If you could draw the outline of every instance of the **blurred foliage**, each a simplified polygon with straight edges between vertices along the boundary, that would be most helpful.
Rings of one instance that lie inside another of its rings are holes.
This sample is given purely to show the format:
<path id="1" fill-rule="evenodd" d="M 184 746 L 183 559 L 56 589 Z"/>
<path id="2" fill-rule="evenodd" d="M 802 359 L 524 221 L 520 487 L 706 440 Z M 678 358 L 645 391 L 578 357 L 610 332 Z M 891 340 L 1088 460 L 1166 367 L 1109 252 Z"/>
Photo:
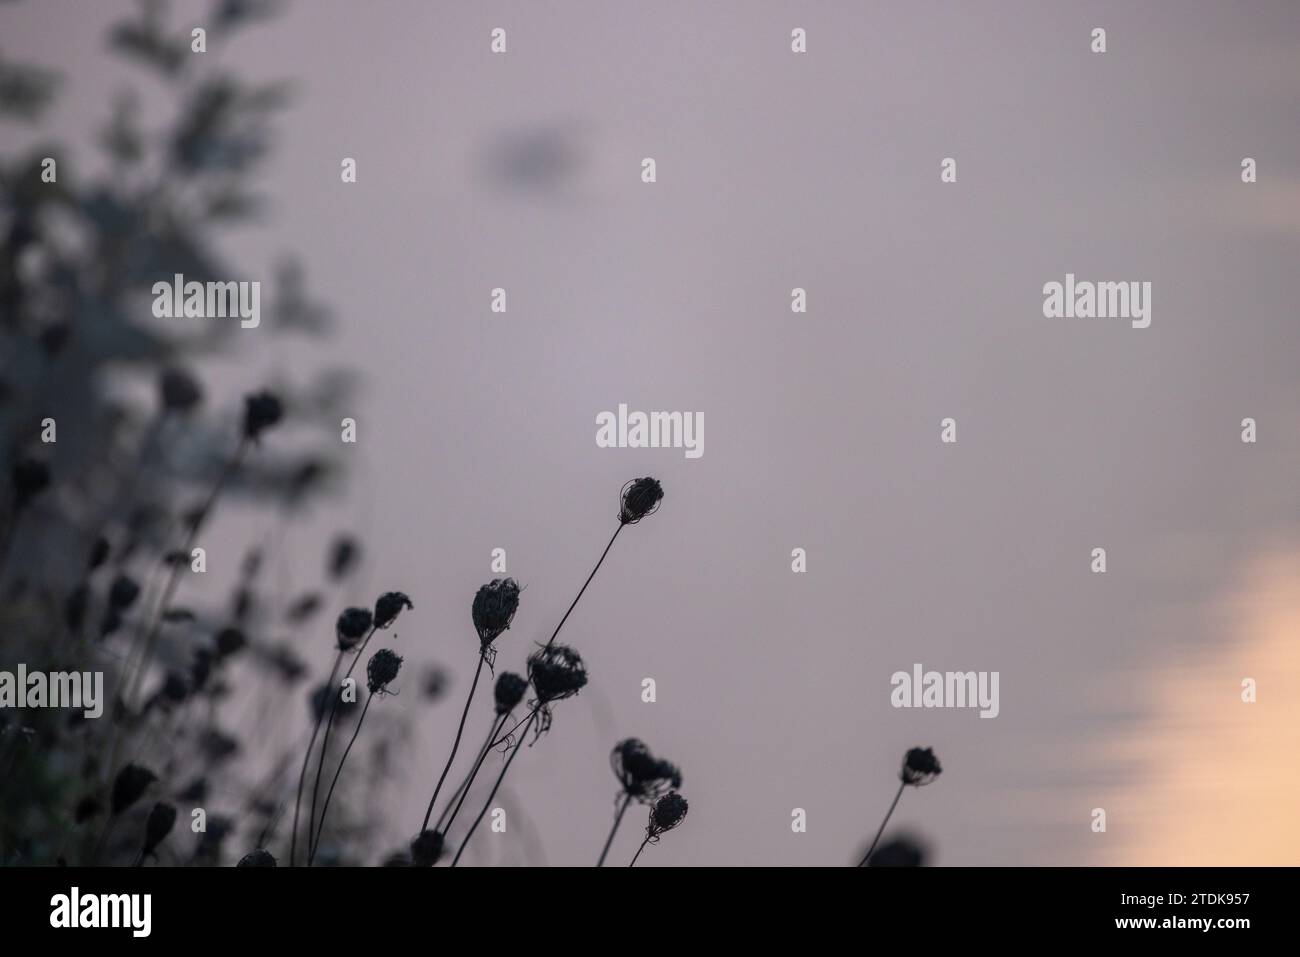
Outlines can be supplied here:
<path id="1" fill-rule="evenodd" d="M 218 56 L 191 54 L 189 26 L 173 27 L 161 0 L 145 0 L 108 31 L 107 46 L 174 102 L 163 121 L 144 115 L 134 88 L 113 95 L 96 141 L 102 159 L 82 165 L 59 144 L 41 142 L 0 158 L 0 453 L 4 467 L 0 513 L 5 555 L 0 577 L 0 669 L 105 670 L 106 716 L 90 722 L 67 710 L 0 710 L 0 863 L 121 862 L 138 848 L 140 821 L 123 819 L 106 829 L 102 813 L 77 823 L 76 807 L 104 806 L 113 775 L 126 757 L 151 763 L 160 796 L 173 798 L 198 785 L 225 825 L 194 848 L 186 810 L 163 854 L 166 862 L 227 863 L 247 852 L 282 807 L 282 779 L 264 780 L 267 761 L 243 768 L 241 741 L 228 726 L 254 705 L 238 690 L 259 683 L 281 690 L 290 728 L 308 715 L 306 668 L 286 637 L 305 627 L 332 636 L 332 626 L 310 614 L 288 621 L 281 601 L 268 599 L 258 574 L 245 575 L 228 599 L 184 597 L 194 608 L 155 608 L 169 552 L 180 547 L 178 529 L 229 462 L 239 437 L 238 394 L 179 412 L 160 401 L 163 371 L 180 369 L 202 387 L 202 364 L 223 355 L 246 365 L 266 348 L 261 336 L 320 335 L 329 328 L 329 311 L 310 296 L 301 268 L 291 259 L 270 266 L 257 331 L 223 320 L 172 325 L 151 315 L 152 283 L 180 274 L 201 282 L 245 275 L 217 251 L 219 231 L 259 214 L 264 206 L 249 184 L 269 151 L 272 123 L 291 95 L 283 82 L 255 83 L 222 68 Z M 223 495 L 282 519 L 323 493 L 340 470 L 337 424 L 353 385 L 350 374 L 331 369 L 300 382 L 268 382 L 286 406 L 285 425 L 234 470 Z M 0 50 L 0 127 L 21 125 L 34 137 L 60 86 L 57 74 Z M 215 0 L 206 19 L 209 52 L 282 6 L 269 0 Z M 16 463 L 31 457 L 49 464 L 51 486 L 22 509 L 8 479 Z M 122 680 L 152 616 L 161 622 L 158 646 L 134 698 Z M 221 628 L 244 631 L 248 650 L 214 664 L 206 684 L 195 677 Z M 142 585 L 142 598 L 120 613 L 111 609 L 110 584 L 123 576 Z M 92 569 L 86 564 L 101 537 L 110 546 L 107 562 Z M 190 687 L 182 701 L 163 694 L 169 675 Z M 41 180 L 45 157 L 57 161 L 57 182 Z M 46 419 L 57 422 L 57 443 L 40 441 Z M 315 633 L 307 647 L 323 655 L 328 647 Z M 77 169 L 95 166 L 103 172 L 83 180 Z M 242 843 L 222 853 L 221 834 Z M 325 577 L 325 562 L 305 574 Z M 234 679 L 241 667 L 254 677 Z"/>

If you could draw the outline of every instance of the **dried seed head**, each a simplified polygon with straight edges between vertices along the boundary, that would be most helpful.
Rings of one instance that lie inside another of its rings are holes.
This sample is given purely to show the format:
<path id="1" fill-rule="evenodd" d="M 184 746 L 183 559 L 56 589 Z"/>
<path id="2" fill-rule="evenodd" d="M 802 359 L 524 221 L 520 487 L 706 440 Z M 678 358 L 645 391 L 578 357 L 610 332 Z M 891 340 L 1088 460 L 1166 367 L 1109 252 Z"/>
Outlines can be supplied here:
<path id="1" fill-rule="evenodd" d="M 190 781 L 183 790 L 176 795 L 179 800 L 199 804 L 206 801 L 209 791 L 208 781 L 203 777 L 199 777 Z M 208 825 L 211 826 L 211 820 Z"/>
<path id="2" fill-rule="evenodd" d="M 131 763 L 124 766 L 119 772 L 114 782 L 111 798 L 111 815 L 117 816 L 134 804 L 157 778 L 153 772 L 141 766 Z"/>
<path id="3" fill-rule="evenodd" d="M 304 594 L 294 601 L 287 611 L 285 617 L 290 623 L 297 624 L 303 623 L 316 614 L 322 605 L 322 597 L 317 593 L 312 592 Z"/>
<path id="4" fill-rule="evenodd" d="M 71 323 L 66 321 L 55 321 L 41 330 L 37 338 L 37 342 L 48 357 L 53 358 L 58 356 L 66 346 L 71 335 L 72 330 Z"/>
<path id="5" fill-rule="evenodd" d="M 367 673 L 368 687 L 371 694 L 388 693 L 387 687 L 398 675 L 403 659 L 387 648 L 378 650 L 370 659 L 367 665 Z"/>
<path id="6" fill-rule="evenodd" d="M 373 626 L 373 616 L 369 609 L 357 607 L 351 607 L 342 612 L 336 622 L 336 633 L 339 650 L 349 650 L 364 638 Z"/>
<path id="7" fill-rule="evenodd" d="M 498 715 L 505 715 L 514 709 L 523 698 L 528 686 L 527 680 L 518 674 L 511 672 L 503 672 L 496 680 L 494 692 L 495 700 L 495 710 Z"/>
<path id="8" fill-rule="evenodd" d="M 329 684 L 322 684 L 313 690 L 308 699 L 312 716 L 316 721 L 324 720 L 333 709 L 337 721 L 342 721 L 353 715 L 359 706 L 356 700 L 347 700 L 342 697 L 337 686 Z M 334 706 L 337 699 L 337 707 Z"/>
<path id="9" fill-rule="evenodd" d="M 347 536 L 339 536 L 334 541 L 331 547 L 328 562 L 328 569 L 331 579 L 338 580 L 347 575 L 355 566 L 358 560 L 360 551 L 359 546 L 355 540 Z"/>
<path id="10" fill-rule="evenodd" d="M 273 394 L 263 391 L 245 397 L 244 435 L 250 440 L 257 441 L 263 432 L 279 423 L 283 416 L 283 407 L 281 401 Z"/>
<path id="11" fill-rule="evenodd" d="M 125 611 L 131 607 L 140 594 L 140 587 L 131 577 L 124 575 L 118 575 L 111 584 L 108 598 L 110 607 L 118 611 Z"/>
<path id="12" fill-rule="evenodd" d="M 277 867 L 277 860 L 267 851 L 263 849 L 256 849 L 243 857 L 236 866 L 239 867 Z"/>
<path id="13" fill-rule="evenodd" d="M 11 473 L 15 509 L 21 509 L 50 485 L 50 471 L 46 463 L 32 458 L 24 458 L 13 465 Z"/>
<path id="14" fill-rule="evenodd" d="M 248 644 L 247 639 L 241 630 L 231 627 L 220 630 L 215 637 L 216 653 L 218 660 L 223 660 L 243 649 Z"/>
<path id="15" fill-rule="evenodd" d="M 650 803 L 667 792 L 680 787 L 682 782 L 680 771 L 671 763 L 654 757 L 647 746 L 640 739 L 631 738 L 620 742 L 612 750 L 610 758 L 611 766 L 625 794 L 644 803 Z"/>
<path id="16" fill-rule="evenodd" d="M 444 848 L 444 836 L 438 831 L 431 829 L 426 829 L 410 843 L 411 858 L 413 866 L 422 867 L 431 867 L 435 865 L 441 856 Z"/>
<path id="17" fill-rule="evenodd" d="M 449 676 L 446 670 L 440 666 L 435 665 L 428 668 L 424 673 L 422 684 L 422 693 L 427 700 L 432 701 L 441 700 L 450 684 Z"/>
<path id="18" fill-rule="evenodd" d="M 93 544 L 88 558 L 87 567 L 88 572 L 94 571 L 102 565 L 109 558 L 110 546 L 108 541 L 104 536 L 99 536 Z"/>
<path id="19" fill-rule="evenodd" d="M 376 602 L 374 613 L 374 627 L 382 629 L 386 629 L 394 622 L 403 609 L 413 609 L 413 605 L 407 595 L 401 592 L 394 591 L 382 594 Z"/>
<path id="20" fill-rule="evenodd" d="M 145 856 L 151 855 L 168 835 L 174 826 L 177 816 L 177 809 L 171 804 L 160 802 L 155 804 L 147 818 L 142 853 Z"/>
<path id="21" fill-rule="evenodd" d="M 159 394 L 162 407 L 166 411 L 187 412 L 199 404 L 203 396 L 202 388 L 191 374 L 181 368 L 170 368 L 163 371 L 159 380 Z"/>
<path id="22" fill-rule="evenodd" d="M 75 635 L 80 634 L 88 610 L 90 594 L 89 587 L 84 581 L 74 588 L 65 599 L 64 608 L 64 619 L 70 631 Z"/>
<path id="23" fill-rule="evenodd" d="M 194 692 L 202 691 L 206 686 L 211 673 L 213 656 L 211 651 L 206 648 L 199 648 L 195 650 L 190 672 L 190 683 Z"/>
<path id="24" fill-rule="evenodd" d="M 271 649 L 268 655 L 268 661 L 276 671 L 281 681 L 287 685 L 295 684 L 307 674 L 307 667 L 305 663 L 295 650 L 285 642 Z"/>
<path id="25" fill-rule="evenodd" d="M 660 481 L 649 477 L 634 479 L 622 488 L 619 521 L 623 524 L 634 524 L 656 511 L 663 497 L 663 490 Z"/>
<path id="26" fill-rule="evenodd" d="M 913 786 L 923 786 L 929 784 L 943 772 L 938 760 L 931 748 L 923 748 L 915 747 L 908 750 L 904 758 L 900 772 L 900 778 L 905 784 Z"/>
<path id="27" fill-rule="evenodd" d="M 185 700 L 189 692 L 189 687 L 183 676 L 175 672 L 168 672 L 158 693 L 160 698 L 173 703 L 179 703 Z"/>
<path id="28" fill-rule="evenodd" d="M 575 695 L 587 684 L 587 673 L 580 655 L 570 647 L 563 645 L 551 645 L 532 654 L 528 659 L 528 674 L 540 703 L 546 704 Z"/>
<path id="29" fill-rule="evenodd" d="M 671 791 L 657 800 L 650 811 L 647 833 L 652 841 L 656 841 L 659 835 L 678 826 L 684 820 L 689 808 L 687 800 L 675 791 Z"/>
<path id="30" fill-rule="evenodd" d="M 103 810 L 101 802 L 93 795 L 87 795 L 78 802 L 74 814 L 74 820 L 77 826 L 100 814 Z"/>
<path id="31" fill-rule="evenodd" d="M 211 764 L 217 764 L 233 758 L 239 752 L 241 747 L 238 740 L 214 727 L 210 727 L 201 732 L 198 739 L 199 748 Z"/>
<path id="32" fill-rule="evenodd" d="M 909 835 L 899 835 L 879 845 L 869 858 L 867 867 L 917 867 L 924 866 L 927 855 L 927 850 L 924 844 Z"/>
<path id="33" fill-rule="evenodd" d="M 509 628 L 518 607 L 520 588 L 514 578 L 496 579 L 482 586 L 477 592 L 472 605 L 472 618 L 482 645 L 487 646 Z"/>

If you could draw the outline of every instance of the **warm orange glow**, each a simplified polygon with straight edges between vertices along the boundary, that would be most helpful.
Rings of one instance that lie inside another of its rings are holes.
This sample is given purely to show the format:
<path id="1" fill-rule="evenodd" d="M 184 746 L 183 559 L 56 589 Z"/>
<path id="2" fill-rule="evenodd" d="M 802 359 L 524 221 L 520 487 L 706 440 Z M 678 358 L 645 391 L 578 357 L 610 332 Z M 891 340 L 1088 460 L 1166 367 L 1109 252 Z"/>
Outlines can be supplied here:
<path id="1" fill-rule="evenodd" d="M 1192 652 L 1154 668 L 1146 688 L 1153 715 L 1108 749 L 1110 760 L 1133 770 L 1132 783 L 1111 792 L 1107 800 L 1108 832 L 1097 839 L 1096 863 L 1144 865 L 1300 865 L 1300 554 L 1262 560 L 1247 578 L 1247 586 L 1221 604 L 1224 641 L 1215 648 Z M 1258 700 L 1253 704 L 1242 703 L 1242 679 L 1255 678 Z"/>

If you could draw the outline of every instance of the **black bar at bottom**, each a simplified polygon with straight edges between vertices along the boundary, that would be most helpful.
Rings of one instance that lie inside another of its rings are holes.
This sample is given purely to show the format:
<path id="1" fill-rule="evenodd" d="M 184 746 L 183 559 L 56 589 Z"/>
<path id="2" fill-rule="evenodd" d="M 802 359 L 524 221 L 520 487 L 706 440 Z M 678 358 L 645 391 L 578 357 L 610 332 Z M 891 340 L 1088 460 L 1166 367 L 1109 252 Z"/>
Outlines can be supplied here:
<path id="1" fill-rule="evenodd" d="M 713 869 L 552 869 L 544 873 L 506 869 L 390 869 L 0 868 L 0 930 L 7 945 L 33 937 L 124 944 L 140 941 L 211 946 L 280 942 L 398 946 L 407 933 L 430 933 L 430 943 L 448 947 L 461 932 L 499 934 L 502 946 L 529 946 L 554 932 L 557 944 L 621 941 L 640 950 L 658 937 L 680 943 L 682 930 L 696 927 L 738 941 L 788 931 L 815 939 L 844 932 L 912 936 L 919 942 L 1120 938 L 1186 941 L 1195 936 L 1225 944 L 1261 930 L 1284 928 L 1296 877 L 1292 869 L 1157 868 Z"/>

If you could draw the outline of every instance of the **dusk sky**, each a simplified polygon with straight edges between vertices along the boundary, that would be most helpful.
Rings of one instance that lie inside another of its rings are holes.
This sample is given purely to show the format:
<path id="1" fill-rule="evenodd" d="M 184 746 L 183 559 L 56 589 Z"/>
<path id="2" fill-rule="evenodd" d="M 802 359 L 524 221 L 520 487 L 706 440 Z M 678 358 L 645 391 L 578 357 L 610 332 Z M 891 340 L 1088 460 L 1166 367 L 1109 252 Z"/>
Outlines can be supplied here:
<path id="1" fill-rule="evenodd" d="M 614 530 L 620 486 L 648 473 L 666 488 L 660 512 L 624 531 L 563 633 L 587 660 L 591 686 L 556 708 L 553 732 L 519 756 L 504 795 L 512 830 L 478 837 L 477 860 L 593 864 L 615 806 L 607 752 L 620 737 L 637 736 L 682 767 L 690 817 L 637 865 L 839 865 L 857 860 L 893 796 L 905 749 L 932 745 L 945 771 L 933 785 L 904 794 L 892 825 L 922 836 L 938 864 L 1300 864 L 1300 375 L 1300 320 L 1295 291 L 1300 228 L 1300 7 L 1294 3 L 941 3 L 775 2 L 301 2 L 210 53 L 252 80 L 291 79 L 296 90 L 255 187 L 269 202 L 259 222 L 222 240 L 239 279 L 266 279 L 281 252 L 294 252 L 337 324 L 323 344 L 242 329 L 211 388 L 229 400 L 271 375 L 345 364 L 359 373 L 358 440 L 345 490 L 286 532 L 278 573 L 296 581 L 316 575 L 328 537 L 343 524 L 366 542 L 369 565 L 350 602 L 396 587 L 413 597 L 393 645 L 414 664 L 437 661 L 453 672 L 448 701 L 419 718 L 381 820 L 384 845 L 410 839 L 441 765 L 477 655 L 469 605 L 498 547 L 526 591 L 497 665 L 519 671 L 533 642 L 547 639 Z M 47 1 L 0 5 L 0 53 L 64 72 L 60 101 L 37 131 L 0 126 L 7 144 L 59 139 L 88 167 L 114 91 L 130 84 L 160 120 L 172 98 L 106 48 L 105 28 L 131 4 Z M 920 663 L 927 670 L 1000 672 L 1000 711 L 892 708 L 890 676 Z M 1151 321 L 1044 318 L 1044 283 L 1078 280 L 1151 283 Z M 598 448 L 596 415 L 620 407 L 702 415 L 705 450 Z M 231 510 L 218 529 L 234 543 L 259 529 Z M 178 3 L 171 23 L 200 25 L 207 4 Z M 466 734 L 477 742 L 489 716 L 484 700 Z M 639 836 L 627 827 L 615 847 L 630 858 Z M 340 182 L 342 158 L 357 160 L 357 183 Z M 791 549 L 807 549 L 807 573 L 791 572 Z M 494 27 L 507 30 L 508 53 L 490 52 Z M 807 290 L 807 313 L 791 313 L 792 288 Z M 1107 52 L 1090 52 L 1092 28 L 1107 30 Z M 311 659 L 324 680 L 331 635 Z M 807 30 L 807 53 L 791 53 L 793 28 Z M 1241 702 L 1242 679 L 1256 679 L 1258 702 Z M 507 289 L 508 312 L 489 309 L 495 287 Z M 1093 808 L 1107 810 L 1107 833 L 1091 832 Z M 957 182 L 940 182 L 943 158 L 956 159 Z M 656 159 L 657 182 L 642 183 L 642 158 Z M 1258 182 L 1242 183 L 1243 158 L 1257 161 Z M 1095 547 L 1107 549 L 1106 574 L 1091 572 Z M 791 832 L 794 808 L 807 811 L 807 833 Z M 1241 442 L 1245 417 L 1257 421 L 1258 441 Z M 957 442 L 939 440 L 946 417 L 956 419 Z M 656 680 L 657 702 L 640 700 L 645 677 Z"/>

